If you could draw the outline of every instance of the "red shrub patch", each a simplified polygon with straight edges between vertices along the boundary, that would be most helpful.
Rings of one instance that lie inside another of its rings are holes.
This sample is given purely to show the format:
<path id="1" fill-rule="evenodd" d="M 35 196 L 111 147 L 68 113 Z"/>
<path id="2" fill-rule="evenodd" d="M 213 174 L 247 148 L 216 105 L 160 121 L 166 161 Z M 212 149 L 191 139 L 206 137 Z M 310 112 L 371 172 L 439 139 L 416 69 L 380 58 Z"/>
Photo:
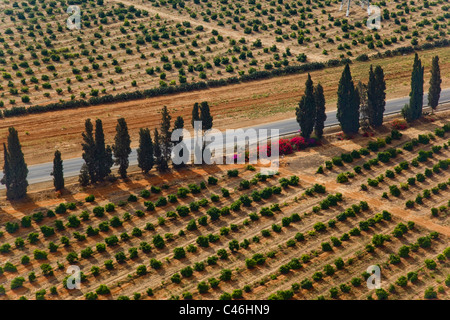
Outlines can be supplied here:
<path id="1" fill-rule="evenodd" d="M 289 140 L 287 139 L 280 139 L 279 142 L 279 154 L 281 155 L 285 155 L 293 153 L 293 149 L 291 144 Z"/>
<path id="2" fill-rule="evenodd" d="M 392 122 L 392 127 L 395 129 L 399 130 L 403 130 L 407 128 L 407 124 L 405 120 L 404 120 L 397 119 Z"/>

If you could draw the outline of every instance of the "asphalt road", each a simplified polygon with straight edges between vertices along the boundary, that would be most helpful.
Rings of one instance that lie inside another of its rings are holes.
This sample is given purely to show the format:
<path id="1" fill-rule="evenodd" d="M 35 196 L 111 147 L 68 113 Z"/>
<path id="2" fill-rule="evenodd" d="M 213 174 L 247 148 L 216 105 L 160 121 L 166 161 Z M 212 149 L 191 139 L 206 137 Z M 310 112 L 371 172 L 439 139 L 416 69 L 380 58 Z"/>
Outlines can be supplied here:
<path id="1" fill-rule="evenodd" d="M 53 178 L 50 174 L 53 167 L 53 162 L 49 162 L 35 165 L 28 166 L 29 171 L 27 179 L 30 184 L 47 181 L 51 181 Z M 254 129 L 279 129 L 279 134 L 281 135 L 295 132 L 299 130 L 299 126 L 295 118 L 291 118 L 285 120 L 264 124 L 252 127 Z M 65 177 L 77 176 L 83 163 L 83 158 L 73 158 L 71 159 L 65 159 L 63 162 Z M 409 97 L 405 97 L 386 101 L 385 115 L 399 112 L 405 104 L 409 102 Z M 331 126 L 337 124 L 336 111 L 327 112 L 327 119 L 325 123 L 326 126 Z M 440 97 L 440 103 L 450 102 L 450 88 L 442 90 Z M 137 154 L 136 149 L 133 149 L 129 159 L 130 165 L 137 165 Z M 428 104 L 427 93 L 424 96 L 424 106 Z M 4 185 L 0 184 L 0 189 L 5 189 Z M 0 180 L 3 176 L 3 172 L 0 172 Z"/>

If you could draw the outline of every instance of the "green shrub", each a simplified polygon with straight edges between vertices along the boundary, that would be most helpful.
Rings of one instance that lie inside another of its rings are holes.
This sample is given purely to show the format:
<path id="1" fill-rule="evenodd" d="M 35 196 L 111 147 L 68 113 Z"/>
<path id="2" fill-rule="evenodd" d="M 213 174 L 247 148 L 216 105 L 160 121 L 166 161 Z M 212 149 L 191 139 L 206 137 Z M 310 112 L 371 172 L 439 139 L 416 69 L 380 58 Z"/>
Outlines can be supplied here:
<path id="1" fill-rule="evenodd" d="M 399 188 L 395 185 L 393 185 L 389 186 L 390 195 L 391 194 L 396 197 L 399 197 L 401 193 Z"/>
<path id="2" fill-rule="evenodd" d="M 332 158 L 332 164 L 338 166 L 343 166 L 343 163 L 341 158 L 337 156 L 336 156 Z"/>
<path id="3" fill-rule="evenodd" d="M 328 251 L 332 251 L 332 247 L 331 247 L 330 243 L 326 242 L 323 242 L 321 245 L 322 249 L 324 252 Z"/>
<path id="4" fill-rule="evenodd" d="M 209 286 L 205 281 L 201 281 L 203 282 L 198 283 L 197 288 L 198 292 L 201 294 L 205 293 L 209 290 Z"/>
<path id="5" fill-rule="evenodd" d="M 105 205 L 105 211 L 108 212 L 113 212 L 115 209 L 115 205 L 113 203 L 109 203 Z"/>
<path id="6" fill-rule="evenodd" d="M 407 208 L 411 208 L 414 207 L 414 201 L 410 200 L 407 200 L 405 204 Z"/>
<path id="7" fill-rule="evenodd" d="M 190 190 L 186 188 L 182 187 L 180 187 L 177 191 L 177 197 L 180 198 L 186 198 L 188 193 L 190 192 Z"/>
<path id="8" fill-rule="evenodd" d="M 165 206 L 167 204 L 167 200 L 166 197 L 162 196 L 160 197 L 159 197 L 155 203 L 155 206 L 158 207 Z"/>
<path id="9" fill-rule="evenodd" d="M 178 201 L 177 196 L 172 194 L 169 194 L 167 197 L 167 198 L 170 203 L 174 203 Z"/>
<path id="10" fill-rule="evenodd" d="M 25 280 L 23 277 L 17 277 L 12 280 L 11 279 L 10 288 L 13 290 L 17 288 L 18 288 L 22 287 Z"/>
<path id="11" fill-rule="evenodd" d="M 426 259 L 425 262 L 426 267 L 431 270 L 432 270 L 436 269 L 437 265 L 435 261 L 431 259 Z"/>
<path id="12" fill-rule="evenodd" d="M 233 169 L 235 170 L 228 170 L 227 173 L 228 177 L 237 177 L 239 173 L 237 169 Z"/>
<path id="13" fill-rule="evenodd" d="M 437 294 L 432 287 L 430 287 L 426 289 L 424 293 L 424 298 L 427 299 L 433 299 L 437 298 Z"/>

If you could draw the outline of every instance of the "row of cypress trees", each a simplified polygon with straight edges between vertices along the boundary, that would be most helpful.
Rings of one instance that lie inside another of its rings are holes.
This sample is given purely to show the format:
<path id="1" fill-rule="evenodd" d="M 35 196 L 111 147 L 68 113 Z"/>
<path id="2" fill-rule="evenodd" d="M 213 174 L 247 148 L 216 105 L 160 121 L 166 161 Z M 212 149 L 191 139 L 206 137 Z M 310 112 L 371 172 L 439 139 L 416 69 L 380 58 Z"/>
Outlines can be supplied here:
<path id="1" fill-rule="evenodd" d="M 383 125 L 383 115 L 385 110 L 386 86 L 384 76 L 384 72 L 380 65 L 374 68 L 371 64 L 369 71 L 369 79 L 367 85 L 360 82 L 355 87 L 351 74 L 349 65 L 346 65 L 342 74 L 339 84 L 337 93 L 338 97 L 337 106 L 337 118 L 344 133 L 347 134 L 354 134 L 359 132 L 361 115 L 364 120 L 367 120 L 369 125 L 375 128 Z"/>
<path id="2" fill-rule="evenodd" d="M 13 126 L 8 129 L 7 145 L 3 142 L 4 154 L 4 174 L 1 183 L 6 185 L 6 193 L 7 199 L 12 200 L 20 199 L 26 195 L 28 184 L 27 180 L 28 170 L 21 147 L 17 131 Z"/>
<path id="3" fill-rule="evenodd" d="M 358 132 L 360 127 L 361 114 L 363 122 L 375 128 L 382 125 L 386 102 L 386 85 L 384 72 L 381 66 L 370 67 L 369 74 L 369 80 L 367 84 L 360 83 L 355 87 L 350 70 L 350 66 L 346 63 L 339 82 L 337 94 L 337 118 L 344 134 L 354 134 Z M 326 119 L 325 108 L 325 101 L 322 88 L 320 84 L 314 87 L 309 73 L 305 85 L 305 91 L 296 110 L 296 115 L 303 137 L 309 138 L 313 130 L 318 138 L 322 137 L 324 124 Z M 411 78 L 410 102 L 402 110 L 402 114 L 408 122 L 418 119 L 422 116 L 423 98 L 424 68 L 416 52 Z M 435 56 L 432 61 L 430 84 L 428 95 L 428 104 L 434 112 L 438 105 L 441 89 L 441 81 L 439 62 L 439 57 Z"/>
<path id="4" fill-rule="evenodd" d="M 4 155 L 4 160 L 3 177 L 1 181 L 6 187 L 6 195 L 8 200 L 17 200 L 23 198 L 26 194 L 28 185 L 27 176 L 29 172 L 24 157 L 18 135 L 18 131 L 14 127 L 10 127 L 8 130 L 7 144 L 3 143 Z M 60 190 L 64 188 L 63 168 L 60 150 L 55 150 L 52 175 L 55 189 Z"/>
<path id="5" fill-rule="evenodd" d="M 411 78 L 411 83 L 410 100 L 409 104 L 406 104 L 402 110 L 403 117 L 409 122 L 418 119 L 422 116 L 424 87 L 424 67 L 416 52 L 415 56 Z M 428 95 L 428 104 L 434 112 L 438 105 L 441 91 L 441 85 L 442 81 L 440 73 L 439 57 L 435 56 L 432 60 L 430 84 Z"/>
<path id="6" fill-rule="evenodd" d="M 381 125 L 383 121 L 383 114 L 385 106 L 385 91 L 386 87 L 382 68 L 378 65 L 374 71 L 371 65 L 369 76 L 369 82 L 367 86 L 361 86 L 365 91 L 360 93 L 361 89 L 356 88 L 353 82 L 349 65 L 346 64 L 342 73 L 338 86 L 337 117 L 343 131 L 347 134 L 357 133 L 360 126 L 360 110 L 361 98 L 368 96 L 369 121 L 372 126 L 377 127 Z M 309 73 L 305 85 L 305 92 L 302 97 L 296 110 L 296 115 L 301 131 L 301 135 L 305 138 L 309 138 L 314 129 L 316 136 L 320 139 L 323 134 L 324 125 L 327 118 L 325 111 L 325 99 L 322 86 L 319 83 L 315 88 Z"/>
<path id="7" fill-rule="evenodd" d="M 131 152 L 131 140 L 126 121 L 123 117 L 117 120 L 115 139 L 112 146 L 106 145 L 102 122 L 99 118 L 95 122 L 95 129 L 90 119 L 85 120 L 85 130 L 82 134 L 82 156 L 84 163 L 80 171 L 79 181 L 83 186 L 105 180 L 111 173 L 111 167 L 115 164 L 119 166 L 118 172 L 121 178 L 127 178 L 127 170 L 129 166 L 129 156 Z M 149 128 L 141 128 L 139 132 L 138 165 L 142 172 L 147 174 L 155 165 L 159 172 L 168 171 L 172 148 L 177 144 L 182 142 L 182 136 L 175 144 L 171 140 L 171 116 L 165 105 L 161 113 L 162 117 L 159 131 L 155 128 L 153 140 Z M 6 185 L 7 200 L 17 200 L 23 198 L 27 192 L 28 183 L 27 179 L 28 171 L 17 130 L 11 126 L 8 130 L 7 144 L 3 143 L 4 155 L 4 163 L 2 184 Z M 208 103 L 203 101 L 201 104 L 195 103 L 193 110 L 193 120 L 203 121 L 202 131 L 212 128 L 213 122 Z M 63 162 L 61 152 L 57 149 L 54 154 L 52 175 L 54 187 L 58 191 L 64 189 L 64 183 Z M 173 130 L 184 128 L 184 119 L 179 115 L 175 120 Z M 184 164 L 174 165 L 178 169 Z"/>
<path id="8" fill-rule="evenodd" d="M 82 167 L 80 172 L 79 179 L 80 184 L 84 186 L 98 182 L 102 181 L 110 175 L 112 164 L 120 165 L 118 171 L 122 179 L 127 177 L 127 171 L 129 164 L 129 156 L 131 152 L 131 141 L 126 122 L 124 118 L 119 118 L 116 128 L 116 133 L 113 146 L 105 145 L 105 140 L 102 123 L 101 119 L 96 119 L 95 134 L 90 118 L 85 121 L 85 132 L 82 134 L 83 140 L 82 146 L 83 152 L 82 156 L 85 162 Z M 171 122 L 172 118 L 167 107 L 163 106 L 161 113 L 160 129 L 155 128 L 152 136 L 151 131 L 147 128 L 141 128 L 139 132 L 139 145 L 137 152 L 138 167 L 146 174 L 155 166 L 158 171 L 162 173 L 169 170 L 172 150 L 175 145 L 182 143 L 183 137 L 181 136 L 178 141 L 172 143 L 171 138 L 173 130 L 184 128 L 184 117 L 178 116 L 175 121 L 172 128 Z M 203 101 L 201 104 L 195 103 L 192 112 L 193 117 L 192 124 L 193 126 L 195 121 L 202 121 L 202 130 L 207 130 L 212 128 L 213 122 L 208 103 Z M 172 165 L 176 168 L 180 168 L 184 164 Z"/>
<path id="9" fill-rule="evenodd" d="M 308 77 L 305 83 L 305 92 L 300 101 L 297 109 L 296 107 L 296 113 L 297 121 L 301 129 L 301 135 L 305 138 L 309 138 L 314 129 L 316 137 L 321 138 L 323 134 L 324 124 L 327 117 L 325 111 L 325 100 L 323 88 L 319 82 L 315 88 L 310 75 L 308 72 Z"/>
<path id="10" fill-rule="evenodd" d="M 105 138 L 101 119 L 97 119 L 95 123 L 95 134 L 93 125 L 90 119 L 86 119 L 85 124 L 85 132 L 82 133 L 83 140 L 82 147 L 83 151 L 82 156 L 85 162 L 81 169 L 79 180 L 82 185 L 86 185 L 90 183 L 94 183 L 98 181 L 103 181 L 111 172 L 111 168 L 115 161 L 113 159 L 113 152 L 111 146 L 105 144 Z M 119 119 L 117 127 L 121 129 L 120 123 L 124 119 Z M 121 164 L 121 169 L 125 170 L 125 176 L 126 174 L 126 168 L 128 165 L 124 168 L 123 164 Z M 115 160 L 119 161 L 122 159 L 117 159 Z"/>

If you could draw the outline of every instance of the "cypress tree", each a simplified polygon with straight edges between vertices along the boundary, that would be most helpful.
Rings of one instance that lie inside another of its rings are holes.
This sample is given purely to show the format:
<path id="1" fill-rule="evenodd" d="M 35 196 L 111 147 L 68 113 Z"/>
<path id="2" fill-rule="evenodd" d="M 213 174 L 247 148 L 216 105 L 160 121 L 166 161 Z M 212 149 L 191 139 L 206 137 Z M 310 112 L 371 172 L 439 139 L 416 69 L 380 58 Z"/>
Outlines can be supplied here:
<path id="1" fill-rule="evenodd" d="M 368 103 L 367 93 L 368 89 L 366 85 L 360 81 L 359 81 L 356 88 L 358 93 L 359 99 L 360 104 L 361 124 L 364 130 L 368 130 L 370 126 L 369 119 L 370 113 Z"/>
<path id="2" fill-rule="evenodd" d="M 422 116 L 423 100 L 423 88 L 424 78 L 423 80 L 424 72 L 424 68 L 421 63 L 421 61 L 418 57 L 418 55 L 416 52 L 414 61 L 412 74 L 411 79 L 411 87 L 409 108 L 410 108 L 411 119 L 414 120 L 418 119 Z"/>
<path id="3" fill-rule="evenodd" d="M 63 162 L 61 156 L 61 152 L 57 150 L 56 150 L 54 154 L 53 166 L 53 170 L 51 174 L 53 177 L 53 183 L 56 191 L 62 190 L 64 187 L 63 165 Z"/>
<path id="4" fill-rule="evenodd" d="M 316 113 L 315 126 L 315 135 L 320 139 L 323 135 L 323 131 L 327 117 L 326 113 L 325 100 L 323 88 L 320 83 L 314 88 L 315 113 Z"/>
<path id="5" fill-rule="evenodd" d="M 382 125 L 383 121 L 383 116 L 385 108 L 385 99 L 386 95 L 385 91 L 386 87 L 383 70 L 380 66 L 376 66 L 374 71 L 371 64 L 369 74 L 369 81 L 367 87 L 367 97 L 369 116 L 369 121 L 370 125 L 374 127 L 378 127 Z"/>
<path id="6" fill-rule="evenodd" d="M 161 143 L 161 139 L 158 131 L 155 127 L 154 134 L 154 143 L 153 148 L 155 160 L 155 163 L 158 171 L 161 172 L 167 170 L 167 164 L 164 160 L 162 156 Z"/>
<path id="7" fill-rule="evenodd" d="M 202 122 L 202 130 L 205 131 L 206 131 L 212 128 L 213 126 L 213 118 L 210 113 L 210 109 L 208 103 L 209 102 L 204 101 L 202 102 L 201 103 L 200 115 L 200 119 Z"/>
<path id="8" fill-rule="evenodd" d="M 367 89 L 368 109 L 367 107 L 368 113 L 368 117 L 369 123 L 370 125 L 374 121 L 376 109 L 376 87 L 375 72 L 374 74 L 372 65 L 370 65 L 369 74 L 369 80 L 367 85 Z"/>
<path id="9" fill-rule="evenodd" d="M 88 167 L 86 163 L 84 163 L 81 168 L 79 176 L 79 179 L 78 179 L 81 186 L 87 186 L 89 183 L 90 177 Z"/>
<path id="10" fill-rule="evenodd" d="M 178 116 L 175 121 L 174 124 L 174 130 L 181 129 L 185 128 L 184 127 L 184 119 L 180 116 Z M 179 140 L 178 141 L 175 145 L 177 145 L 183 143 L 183 136 L 180 136 Z M 185 165 L 183 162 L 177 165 L 175 164 L 173 164 L 174 167 L 179 168 L 184 166 Z M 181 149 L 179 153 L 179 157 L 183 158 L 183 149 Z"/>
<path id="11" fill-rule="evenodd" d="M 98 179 L 97 177 L 96 160 L 96 152 L 95 141 L 93 133 L 93 126 L 90 119 L 86 119 L 85 124 L 85 131 L 82 135 L 83 139 L 82 147 L 83 151 L 82 158 L 84 159 L 91 183 L 95 183 Z"/>
<path id="12" fill-rule="evenodd" d="M 127 176 L 127 169 L 129 165 L 129 155 L 131 152 L 131 146 L 130 148 L 131 141 L 130 136 L 128 132 L 127 124 L 124 118 L 120 118 L 116 127 L 115 143 L 113 147 L 114 154 L 115 160 L 115 164 L 119 166 L 119 173 L 124 180 Z"/>
<path id="13" fill-rule="evenodd" d="M 430 85 L 428 95 L 428 104 L 432 109 L 432 113 L 437 108 L 439 101 L 441 90 L 441 83 L 442 81 L 440 73 L 439 58 L 438 56 L 434 56 L 432 60 L 431 76 L 430 81 Z"/>
<path id="14" fill-rule="evenodd" d="M 192 113 L 191 124 L 194 129 L 194 122 L 196 121 L 200 121 L 199 108 L 199 103 L 195 103 L 193 107 Z"/>
<path id="15" fill-rule="evenodd" d="M 103 122 L 99 119 L 96 120 L 95 135 L 95 150 L 96 158 L 95 156 L 97 178 L 101 181 L 109 175 L 111 171 L 111 168 L 114 163 L 112 156 L 112 151 L 110 146 L 105 147 L 105 140 L 102 123 Z"/>
<path id="16" fill-rule="evenodd" d="M 153 143 L 150 131 L 147 127 L 146 129 L 141 128 L 139 134 L 139 148 L 137 149 L 138 163 L 139 168 L 141 168 L 142 172 L 146 174 L 151 170 L 154 164 L 153 147 Z"/>
<path id="17" fill-rule="evenodd" d="M 7 189 L 6 194 L 8 200 L 15 200 L 23 198 L 26 194 L 28 185 L 27 179 L 28 169 L 21 149 L 21 145 L 19 140 L 18 133 L 14 127 L 8 128 L 9 134 L 7 140 L 7 147 L 4 145 L 6 152 L 4 152 L 5 163 L 4 166 L 4 177 L 0 183 L 5 184 Z"/>
<path id="18" fill-rule="evenodd" d="M 175 121 L 174 124 L 174 130 L 179 129 L 183 129 L 184 127 L 184 120 L 182 116 L 178 116 Z M 180 139 L 182 140 L 182 136 Z"/>
<path id="19" fill-rule="evenodd" d="M 345 134 L 353 134 L 358 132 L 359 128 L 359 99 L 357 91 L 356 92 L 350 71 L 349 64 L 346 64 L 341 77 L 338 88 L 337 114 L 337 118 L 340 123 L 342 129 Z"/>
<path id="20" fill-rule="evenodd" d="M 377 88 L 378 104 L 376 122 L 374 125 L 375 127 L 380 126 L 382 125 L 384 118 L 384 114 L 386 102 L 386 84 L 384 76 L 384 72 L 381 66 L 379 66 L 379 65 L 375 67 L 375 78 L 377 82 Z"/>
<path id="21" fill-rule="evenodd" d="M 403 108 L 401 109 L 401 113 L 404 118 L 407 122 L 410 122 L 414 120 L 412 112 L 412 109 L 411 109 L 409 104 L 405 104 Z"/>
<path id="22" fill-rule="evenodd" d="M 107 161 L 105 165 L 106 171 L 109 173 L 104 177 L 107 177 L 111 172 L 111 168 L 114 164 L 113 155 L 113 151 L 111 146 L 109 145 L 107 145 L 106 148 L 106 159 Z"/>
<path id="23" fill-rule="evenodd" d="M 308 72 L 308 77 L 305 83 L 305 92 L 300 101 L 299 105 L 296 109 L 297 123 L 298 121 L 301 131 L 301 135 L 305 138 L 309 138 L 313 130 L 315 122 L 315 115 L 316 111 L 315 110 L 314 91 L 313 82 L 309 73 Z"/>
<path id="24" fill-rule="evenodd" d="M 200 115 L 200 107 L 199 103 L 195 102 L 193 107 L 192 114 L 191 122 L 192 128 L 196 129 L 195 128 L 194 123 L 195 121 L 199 121 L 201 120 Z M 198 144 L 198 140 L 197 142 L 195 138 L 194 140 L 195 142 L 194 149 L 194 153 L 197 154 L 200 152 L 200 147 Z M 194 135 L 202 135 L 202 132 L 197 132 L 200 130 L 195 130 Z"/>
<path id="25" fill-rule="evenodd" d="M 164 106 L 161 113 L 162 116 L 160 134 L 158 137 L 159 147 L 161 152 L 159 161 L 158 162 L 158 170 L 161 172 L 167 171 L 169 167 L 168 165 L 171 154 L 172 141 L 171 140 L 171 133 L 170 126 L 171 128 L 170 120 L 171 122 L 171 117 L 168 110 L 166 106 Z M 155 144 L 156 142 L 156 135 L 155 137 Z"/>
<path id="26" fill-rule="evenodd" d="M 5 143 L 3 143 L 4 155 L 4 162 L 3 173 L 3 177 L 1 181 L 2 184 L 6 185 L 7 193 L 10 188 L 11 182 L 11 175 L 10 171 L 11 169 L 9 163 L 9 156 L 7 148 Z"/>
<path id="27" fill-rule="evenodd" d="M 200 119 L 202 122 L 202 132 L 203 138 L 205 135 L 207 130 L 211 129 L 213 126 L 213 118 L 210 113 L 210 109 L 208 103 L 209 102 L 204 101 L 202 102 L 201 103 L 200 115 Z M 203 143 L 202 150 L 205 150 L 206 146 L 206 143 L 203 139 Z"/>

